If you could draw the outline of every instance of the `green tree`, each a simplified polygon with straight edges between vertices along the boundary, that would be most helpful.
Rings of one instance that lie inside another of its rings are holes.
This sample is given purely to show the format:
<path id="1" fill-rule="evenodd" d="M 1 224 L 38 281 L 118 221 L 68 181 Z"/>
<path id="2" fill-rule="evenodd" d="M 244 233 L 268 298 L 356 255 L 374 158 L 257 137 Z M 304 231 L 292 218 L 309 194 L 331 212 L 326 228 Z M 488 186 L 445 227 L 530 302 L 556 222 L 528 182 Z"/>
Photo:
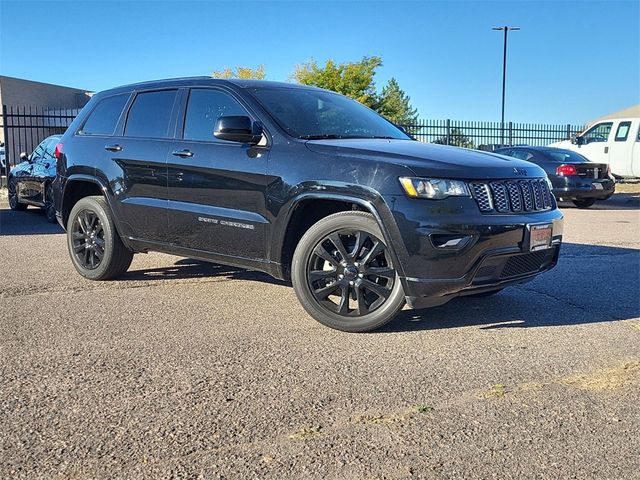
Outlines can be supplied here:
<path id="1" fill-rule="evenodd" d="M 382 65 L 382 58 L 375 56 L 369 57 L 365 56 L 358 62 L 337 63 L 330 59 L 326 61 L 325 66 L 319 66 L 315 60 L 302 64 L 296 65 L 292 78 L 301 84 L 315 86 L 333 91 L 350 97 L 369 107 L 374 108 L 378 101 L 374 79 L 376 69 Z"/>
<path id="2" fill-rule="evenodd" d="M 233 69 L 226 67 L 222 70 L 215 71 L 211 74 L 213 78 L 224 79 L 236 78 L 237 79 L 254 79 L 263 80 L 265 77 L 265 70 L 263 65 L 259 65 L 257 68 L 253 69 L 249 67 L 241 67 L 239 66 Z"/>
<path id="3" fill-rule="evenodd" d="M 462 130 L 455 128 L 450 131 L 449 136 L 445 135 L 436 139 L 431 143 L 439 144 L 455 146 L 460 147 L 473 149 L 475 146 L 474 142 L 466 136 Z"/>
<path id="4" fill-rule="evenodd" d="M 376 111 L 397 125 L 416 125 L 418 118 L 417 109 L 413 108 L 410 102 L 410 98 L 400 87 L 395 78 L 391 78 L 387 84 L 383 89 L 381 94 L 375 107 Z"/>

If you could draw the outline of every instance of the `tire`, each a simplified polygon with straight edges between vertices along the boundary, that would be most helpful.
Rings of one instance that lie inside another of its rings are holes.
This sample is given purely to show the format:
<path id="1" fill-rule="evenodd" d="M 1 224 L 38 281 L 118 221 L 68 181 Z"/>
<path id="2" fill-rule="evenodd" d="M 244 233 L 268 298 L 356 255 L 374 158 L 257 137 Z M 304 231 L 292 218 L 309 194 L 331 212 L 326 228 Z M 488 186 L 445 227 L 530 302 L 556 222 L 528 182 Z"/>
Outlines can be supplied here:
<path id="1" fill-rule="evenodd" d="M 16 182 L 15 178 L 11 178 L 8 183 L 8 199 L 11 210 L 16 211 L 23 211 L 27 209 L 27 204 L 20 203 L 18 199 L 17 192 Z"/>
<path id="2" fill-rule="evenodd" d="M 48 223 L 57 223 L 55 208 L 53 202 L 53 186 L 52 182 L 48 182 L 45 186 L 45 192 L 44 205 L 43 209 L 45 213 Z"/>
<path id="3" fill-rule="evenodd" d="M 489 297 L 497 294 L 501 292 L 504 288 L 499 288 L 499 289 L 483 292 L 470 295 L 465 295 L 464 298 L 480 298 Z"/>
<path id="4" fill-rule="evenodd" d="M 580 209 L 586 209 L 590 207 L 594 204 L 596 200 L 594 199 L 583 199 L 579 200 L 574 200 L 573 202 L 576 207 Z"/>
<path id="5" fill-rule="evenodd" d="M 115 227 L 112 214 L 105 199 L 99 196 L 88 196 L 79 200 L 71 210 L 67 224 L 67 243 L 70 256 L 74 266 L 80 275 L 92 280 L 107 280 L 117 277 L 126 272 L 133 259 L 133 252 L 124 246 Z"/>
<path id="6" fill-rule="evenodd" d="M 315 224 L 303 235 L 294 252 L 292 264 L 292 283 L 298 299 L 307 312 L 320 323 L 331 328 L 347 332 L 365 332 L 374 330 L 391 321 L 405 304 L 405 296 L 397 271 L 393 266 L 388 246 L 384 242 L 382 233 L 373 215 L 363 212 L 340 212 L 322 219 Z"/>

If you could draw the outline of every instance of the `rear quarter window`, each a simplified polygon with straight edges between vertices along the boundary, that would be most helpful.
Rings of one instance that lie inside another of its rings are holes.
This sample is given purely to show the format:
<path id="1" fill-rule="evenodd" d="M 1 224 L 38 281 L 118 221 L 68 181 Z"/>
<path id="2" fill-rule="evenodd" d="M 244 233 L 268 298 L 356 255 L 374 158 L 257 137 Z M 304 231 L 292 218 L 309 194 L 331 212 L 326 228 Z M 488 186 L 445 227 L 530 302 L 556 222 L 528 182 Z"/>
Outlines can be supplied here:
<path id="1" fill-rule="evenodd" d="M 108 97 L 100 101 L 89 115 L 81 129 L 78 133 L 89 135 L 112 135 L 114 132 L 123 109 L 129 97 L 129 93 Z"/>
<path id="2" fill-rule="evenodd" d="M 615 137 L 615 141 L 626 141 L 628 137 L 631 126 L 631 122 L 630 121 L 626 121 L 620 123 L 617 129 Z"/>
<path id="3" fill-rule="evenodd" d="M 575 152 L 567 150 L 555 152 L 546 152 L 549 157 L 554 161 L 560 163 L 579 163 L 588 161 L 586 158 Z"/>

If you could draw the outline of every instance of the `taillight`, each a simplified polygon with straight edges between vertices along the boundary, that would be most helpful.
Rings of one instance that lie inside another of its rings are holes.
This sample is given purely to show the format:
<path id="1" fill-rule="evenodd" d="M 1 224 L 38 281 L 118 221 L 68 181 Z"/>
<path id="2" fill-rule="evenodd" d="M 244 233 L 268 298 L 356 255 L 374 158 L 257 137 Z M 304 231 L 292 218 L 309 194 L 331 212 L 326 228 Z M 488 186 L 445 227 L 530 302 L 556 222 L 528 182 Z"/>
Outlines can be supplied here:
<path id="1" fill-rule="evenodd" d="M 556 174 L 560 176 L 568 176 L 577 175 L 577 170 L 575 166 L 570 164 L 565 164 L 558 166 L 556 170 Z"/>
<path id="2" fill-rule="evenodd" d="M 63 147 L 63 143 L 57 143 L 57 144 L 55 147 L 54 153 L 54 157 L 57 159 L 59 159 L 62 154 Z"/>

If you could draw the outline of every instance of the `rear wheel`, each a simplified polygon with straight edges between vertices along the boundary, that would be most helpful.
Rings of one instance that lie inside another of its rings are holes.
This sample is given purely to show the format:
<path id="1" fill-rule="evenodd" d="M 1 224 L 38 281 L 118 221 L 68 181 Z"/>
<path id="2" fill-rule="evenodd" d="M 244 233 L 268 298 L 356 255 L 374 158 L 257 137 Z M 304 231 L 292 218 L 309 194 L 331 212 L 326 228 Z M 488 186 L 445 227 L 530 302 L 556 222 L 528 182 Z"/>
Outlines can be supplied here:
<path id="1" fill-rule="evenodd" d="M 8 183 L 8 199 L 11 210 L 18 211 L 23 211 L 27 209 L 27 205 L 19 202 L 17 191 L 17 187 L 15 178 L 11 178 Z"/>
<path id="2" fill-rule="evenodd" d="M 392 262 L 388 246 L 384 242 L 379 226 L 371 214 L 363 212 L 339 212 L 320 220 L 307 231 L 300 241 L 294 253 L 292 267 L 292 282 L 296 293 L 303 307 L 315 319 L 328 327 L 349 332 L 364 332 L 379 328 L 394 318 L 405 302 L 404 292 L 395 267 Z"/>
<path id="3" fill-rule="evenodd" d="M 51 223 L 56 223 L 56 213 L 53 202 L 53 186 L 52 182 L 48 182 L 45 188 L 44 209 L 47 220 Z"/>
<path id="4" fill-rule="evenodd" d="M 585 209 L 590 207 L 594 204 L 596 200 L 594 199 L 583 199 L 579 200 L 574 200 L 573 202 L 576 207 L 580 209 Z"/>
<path id="5" fill-rule="evenodd" d="M 89 196 L 81 199 L 76 203 L 71 211 L 67 225 L 67 240 L 69 252 L 75 268 L 82 276 L 94 280 L 108 280 L 123 274 L 130 266 L 133 256 L 133 252 L 126 248 L 116 230 L 111 212 L 104 198 L 97 196 Z"/>

